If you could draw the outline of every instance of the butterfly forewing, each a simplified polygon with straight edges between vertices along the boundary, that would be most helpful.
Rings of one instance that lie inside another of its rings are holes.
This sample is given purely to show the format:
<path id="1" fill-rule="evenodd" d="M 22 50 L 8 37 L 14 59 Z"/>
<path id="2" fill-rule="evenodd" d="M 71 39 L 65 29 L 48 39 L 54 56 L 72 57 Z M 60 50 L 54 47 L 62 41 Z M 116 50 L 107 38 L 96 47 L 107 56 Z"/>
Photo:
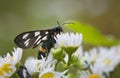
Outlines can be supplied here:
<path id="1" fill-rule="evenodd" d="M 48 30 L 36 30 L 36 31 L 28 31 L 28 32 L 24 32 L 24 33 L 22 33 L 17 36 L 16 37 L 14 41 L 18 47 L 20 47 L 26 49 L 27 48 L 33 47 L 33 48 L 37 47 L 41 42 L 42 41 L 42 38 L 45 38 L 49 32 Z M 48 32 L 48 33 L 45 32 Z M 46 33 L 46 34 L 45 33 Z"/>

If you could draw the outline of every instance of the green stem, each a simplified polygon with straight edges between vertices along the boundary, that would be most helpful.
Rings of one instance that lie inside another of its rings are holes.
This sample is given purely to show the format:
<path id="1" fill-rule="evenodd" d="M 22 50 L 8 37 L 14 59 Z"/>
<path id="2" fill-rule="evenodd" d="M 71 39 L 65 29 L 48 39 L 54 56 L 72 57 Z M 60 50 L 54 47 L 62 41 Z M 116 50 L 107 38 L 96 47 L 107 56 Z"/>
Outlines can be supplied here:
<path id="1" fill-rule="evenodd" d="M 70 54 L 72 53 L 68 54 L 68 67 L 70 65 L 71 55 L 73 54 Z"/>
<path id="2" fill-rule="evenodd" d="M 64 61 L 63 57 L 60 57 L 60 60 L 65 64 L 66 64 L 65 59 Z"/>
<path id="3" fill-rule="evenodd" d="M 65 65 L 66 63 L 64 59 L 63 58 L 62 61 Z"/>
<path id="4" fill-rule="evenodd" d="M 15 73 L 16 77 L 19 78 L 20 78 L 17 73 Z"/>
<path id="5" fill-rule="evenodd" d="M 55 65 L 55 72 L 57 70 L 57 66 L 59 62 L 59 59 Z"/>

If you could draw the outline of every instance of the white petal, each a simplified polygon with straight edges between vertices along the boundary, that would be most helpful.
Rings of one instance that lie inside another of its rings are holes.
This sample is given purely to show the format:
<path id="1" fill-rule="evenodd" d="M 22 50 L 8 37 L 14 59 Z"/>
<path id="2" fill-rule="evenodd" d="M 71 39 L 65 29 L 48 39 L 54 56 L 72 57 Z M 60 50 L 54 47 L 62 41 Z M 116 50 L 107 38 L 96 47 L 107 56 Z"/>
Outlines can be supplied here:
<path id="1" fill-rule="evenodd" d="M 71 33 L 64 33 L 66 34 L 60 33 L 62 34 L 58 34 L 57 37 L 58 38 L 55 38 L 57 42 L 56 44 L 59 46 L 80 46 L 82 42 L 82 34 L 75 33 L 77 34 Z"/>

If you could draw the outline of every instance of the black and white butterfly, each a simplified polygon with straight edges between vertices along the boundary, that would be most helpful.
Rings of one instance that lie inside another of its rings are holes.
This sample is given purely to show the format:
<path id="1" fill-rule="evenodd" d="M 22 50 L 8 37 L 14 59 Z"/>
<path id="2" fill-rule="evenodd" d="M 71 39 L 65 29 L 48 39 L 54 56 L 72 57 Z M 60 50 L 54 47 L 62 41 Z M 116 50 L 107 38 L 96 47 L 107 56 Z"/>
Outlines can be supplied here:
<path id="1" fill-rule="evenodd" d="M 24 49 L 30 48 L 33 47 L 31 48 L 36 48 L 40 43 L 41 45 L 39 49 L 38 55 L 38 59 L 41 59 L 42 58 L 41 55 L 44 57 L 47 57 L 51 48 L 53 47 L 56 42 L 57 41 L 53 38 L 58 34 L 59 34 L 63 31 L 61 27 L 59 26 L 56 27 L 51 29 L 41 30 L 30 31 L 21 33 L 22 34 L 17 35 L 14 41 L 17 46 Z"/>
<path id="2" fill-rule="evenodd" d="M 25 67 L 21 65 L 20 65 L 17 71 L 18 76 L 21 78 L 33 78 L 29 73 L 26 67 Z"/>

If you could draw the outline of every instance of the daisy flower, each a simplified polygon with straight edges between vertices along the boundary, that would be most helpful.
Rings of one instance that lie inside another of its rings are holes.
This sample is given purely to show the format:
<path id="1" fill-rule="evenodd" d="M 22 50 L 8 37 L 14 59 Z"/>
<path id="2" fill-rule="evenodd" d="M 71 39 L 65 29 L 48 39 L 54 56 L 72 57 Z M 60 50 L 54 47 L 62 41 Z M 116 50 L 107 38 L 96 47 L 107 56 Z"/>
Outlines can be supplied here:
<path id="1" fill-rule="evenodd" d="M 81 78 L 106 78 L 101 74 L 88 71 L 82 71 L 80 77 Z"/>
<path id="2" fill-rule="evenodd" d="M 47 68 L 54 67 L 55 63 L 56 65 L 57 60 L 54 59 L 52 54 L 50 52 L 47 58 L 48 59 L 42 58 L 40 68 L 41 71 Z"/>
<path id="3" fill-rule="evenodd" d="M 2 58 L 0 58 L 0 78 L 7 78 L 11 76 L 16 70 L 15 65 L 13 63 Z"/>
<path id="4" fill-rule="evenodd" d="M 30 74 L 32 74 L 43 71 L 44 69 L 54 66 L 56 62 L 56 60 L 54 60 L 52 54 L 50 53 L 47 58 L 46 60 L 45 58 L 39 59 L 31 57 L 29 58 L 25 61 L 25 66 Z"/>
<path id="5" fill-rule="evenodd" d="M 67 71 L 67 70 L 63 72 L 58 72 L 54 71 L 54 65 L 53 67 L 47 68 L 41 71 L 39 75 L 39 78 L 68 78 L 64 75 Z"/>
<path id="6" fill-rule="evenodd" d="M 41 60 L 36 59 L 38 58 L 29 57 L 25 62 L 25 66 L 30 74 L 33 75 L 35 73 L 40 72 L 40 70 Z"/>
<path id="7" fill-rule="evenodd" d="M 1 57 L 0 55 L 0 78 L 7 78 L 11 76 L 16 70 L 16 69 L 15 65 L 19 62 L 22 56 L 22 49 L 20 48 L 16 48 L 18 49 L 14 49 L 14 51 L 13 51 L 11 56 L 8 52 L 7 55 L 5 57 Z"/>
<path id="8" fill-rule="evenodd" d="M 64 33 L 66 34 L 60 33 L 62 34 L 58 34 L 56 40 L 58 46 L 66 47 L 75 46 L 80 46 L 82 42 L 82 34 L 75 33 L 77 34 L 71 33 Z"/>
<path id="9" fill-rule="evenodd" d="M 96 59 L 100 57 L 99 52 L 98 54 L 97 48 L 95 48 L 91 49 L 88 53 L 87 51 L 83 53 L 85 54 L 84 55 L 87 59 L 89 63 L 93 64 L 96 60 Z"/>
<path id="10" fill-rule="evenodd" d="M 109 76 L 109 73 L 113 71 L 118 64 L 120 63 L 119 58 L 120 60 L 120 54 L 119 56 L 120 51 L 120 47 L 116 46 L 109 48 L 100 47 L 91 49 L 89 52 L 85 52 L 85 54 L 84 54 L 87 59 L 88 59 L 89 63 L 91 63 L 90 70 L 91 68 L 91 72 L 92 71 L 95 73 L 99 71 L 99 73 L 103 74 L 107 74 L 105 75 Z"/>
<path id="11" fill-rule="evenodd" d="M 112 55 L 113 53 L 115 57 L 116 55 L 115 59 L 118 60 L 116 62 L 116 66 L 119 62 L 120 64 L 120 46 L 114 46 L 110 48 L 109 51 Z"/>
<path id="12" fill-rule="evenodd" d="M 120 55 L 119 58 L 117 54 L 116 55 L 116 50 L 112 50 L 110 47 L 110 49 L 101 47 L 99 49 L 99 53 L 100 57 L 97 59 L 96 60 L 94 64 L 94 69 L 98 69 L 104 73 L 106 73 L 107 76 L 109 76 L 109 73 L 113 71 L 120 61 L 119 60 Z"/>
<path id="13" fill-rule="evenodd" d="M 71 33 L 64 33 L 66 34 L 62 33 L 60 34 L 58 34 L 55 39 L 56 39 L 56 43 L 57 47 L 62 47 L 66 53 L 68 53 L 70 55 L 76 51 L 81 44 L 82 42 L 82 34 L 75 33 L 77 34 Z"/>
<path id="14" fill-rule="evenodd" d="M 14 64 L 16 64 L 20 61 L 22 57 L 22 52 L 23 54 L 22 50 L 23 51 L 21 48 L 17 48 L 16 50 L 14 47 L 14 51 L 12 51 L 13 58 L 12 58 L 14 62 Z"/>

